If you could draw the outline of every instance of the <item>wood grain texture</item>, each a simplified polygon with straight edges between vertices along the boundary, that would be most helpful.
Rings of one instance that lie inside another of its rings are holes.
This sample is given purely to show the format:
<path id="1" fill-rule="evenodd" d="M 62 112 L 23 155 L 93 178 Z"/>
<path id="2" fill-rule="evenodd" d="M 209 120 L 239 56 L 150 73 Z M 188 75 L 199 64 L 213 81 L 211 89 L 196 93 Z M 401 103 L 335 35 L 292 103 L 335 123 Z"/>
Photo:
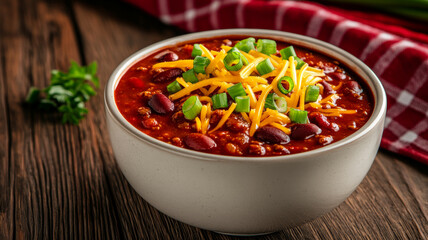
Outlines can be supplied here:
<path id="1" fill-rule="evenodd" d="M 121 1 L 1 0 L 0 5 L 0 234 L 0 240 L 7 239 L 241 239 L 195 228 L 179 222 L 160 213 L 140 198 L 123 177 L 115 161 L 106 127 L 102 90 L 110 74 L 119 63 L 132 53 L 152 43 L 184 33 L 178 29 L 164 25 L 156 19 Z M 368 175 L 352 195 L 342 204 L 330 213 L 312 222 L 276 233 L 251 239 L 428 239 L 428 167 L 403 157 L 380 151 Z M 99 67 L 99 75 L 102 87 L 88 105 L 90 113 L 78 126 L 60 125 L 58 115 L 35 113 L 21 104 L 31 84 L 42 88 L 49 83 L 49 71 L 55 68 L 64 70 L 68 68 L 71 59 L 85 64 L 97 60 Z"/>

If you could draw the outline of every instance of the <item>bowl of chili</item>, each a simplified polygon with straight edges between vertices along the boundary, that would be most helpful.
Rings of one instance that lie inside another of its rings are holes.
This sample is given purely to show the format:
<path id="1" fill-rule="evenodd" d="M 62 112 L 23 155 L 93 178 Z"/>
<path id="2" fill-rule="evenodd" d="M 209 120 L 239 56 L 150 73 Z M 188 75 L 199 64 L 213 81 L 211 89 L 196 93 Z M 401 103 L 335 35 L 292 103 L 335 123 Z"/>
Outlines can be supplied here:
<path id="1" fill-rule="evenodd" d="M 330 211 L 344 201 L 356 188 L 370 169 L 379 146 L 386 112 L 386 95 L 378 78 L 365 64 L 344 50 L 319 40 L 286 32 L 256 29 L 230 29 L 194 33 L 176 37 L 153 44 L 135 53 L 121 63 L 112 74 L 105 88 L 105 103 L 107 124 L 115 157 L 125 177 L 138 194 L 159 211 L 173 218 L 196 227 L 229 234 L 250 235 L 272 232 L 307 222 Z"/>

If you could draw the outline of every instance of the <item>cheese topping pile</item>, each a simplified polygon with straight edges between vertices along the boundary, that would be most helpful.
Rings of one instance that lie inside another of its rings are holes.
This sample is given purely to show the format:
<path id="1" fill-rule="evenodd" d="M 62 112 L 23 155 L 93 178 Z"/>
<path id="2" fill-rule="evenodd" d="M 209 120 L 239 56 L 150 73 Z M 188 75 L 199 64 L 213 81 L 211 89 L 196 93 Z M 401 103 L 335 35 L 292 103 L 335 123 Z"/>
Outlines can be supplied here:
<path id="1" fill-rule="evenodd" d="M 198 96 L 200 102 L 205 103 L 202 107 L 199 116 L 194 119 L 198 132 L 205 134 L 208 132 L 213 132 L 221 128 L 235 109 L 237 104 L 233 103 L 229 106 L 216 126 L 209 126 L 210 119 L 212 111 L 212 100 L 210 96 L 214 93 L 222 93 L 227 91 L 227 89 L 237 83 L 241 82 L 250 100 L 250 110 L 248 114 L 244 112 L 239 112 L 242 116 L 250 125 L 250 130 L 249 135 L 253 136 L 257 129 L 264 126 L 269 125 L 279 129 L 290 135 L 290 130 L 287 126 L 290 122 L 290 118 L 286 115 L 291 108 L 302 110 L 309 108 L 315 109 L 326 116 L 334 116 L 339 117 L 343 114 L 352 114 L 358 112 L 355 110 L 349 110 L 337 107 L 335 103 L 340 97 L 338 94 L 334 93 L 322 98 L 323 85 L 319 83 L 325 75 L 323 70 L 311 67 L 306 63 L 299 69 L 296 68 L 297 62 L 291 55 L 288 59 L 283 59 L 275 55 L 267 55 L 252 49 L 247 53 L 243 51 L 239 51 L 248 60 L 248 64 L 244 66 L 238 71 L 228 71 L 225 67 L 223 61 L 231 47 L 222 45 L 220 51 L 209 50 L 201 44 L 202 56 L 207 58 L 211 61 L 205 70 L 206 74 L 200 73 L 196 75 L 199 81 L 195 83 L 186 82 L 181 76 L 175 80 L 182 86 L 181 90 L 169 96 L 172 101 L 183 98 L 198 90 L 203 94 Z M 279 96 L 285 98 L 287 105 L 287 111 L 281 113 L 276 110 L 265 108 L 265 103 L 267 95 L 272 92 L 276 93 Z M 165 68 L 181 68 L 184 72 L 193 68 L 193 59 L 158 63 L 152 66 L 153 69 Z M 285 95 L 278 89 L 278 81 L 285 76 L 290 76 L 294 83 L 294 89 L 289 94 Z M 320 94 L 315 102 L 305 103 L 305 96 L 306 88 L 310 85 L 317 85 L 320 89 Z M 275 69 L 270 73 L 260 76 L 256 68 L 257 65 L 265 59 L 269 59 Z M 332 85 L 333 90 L 338 90 L 342 84 L 336 86 Z M 270 77 L 274 77 L 271 83 L 266 79 Z"/>

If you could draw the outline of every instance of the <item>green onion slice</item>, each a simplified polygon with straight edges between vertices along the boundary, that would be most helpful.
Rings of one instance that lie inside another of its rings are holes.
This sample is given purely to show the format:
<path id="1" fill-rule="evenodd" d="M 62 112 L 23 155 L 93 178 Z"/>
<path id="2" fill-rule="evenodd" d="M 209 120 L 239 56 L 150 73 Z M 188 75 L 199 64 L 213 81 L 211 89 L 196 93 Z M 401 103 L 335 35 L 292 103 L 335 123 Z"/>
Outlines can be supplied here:
<path id="1" fill-rule="evenodd" d="M 218 93 L 220 94 L 216 94 L 211 97 L 213 104 L 213 108 L 216 109 L 229 107 L 228 106 L 227 94 L 225 93 Z"/>
<path id="2" fill-rule="evenodd" d="M 195 119 L 197 115 L 201 112 L 202 106 L 202 105 L 198 97 L 196 96 L 191 96 L 183 103 L 182 110 L 183 113 L 185 118 L 189 120 L 191 120 Z"/>
<path id="3" fill-rule="evenodd" d="M 287 103 L 285 99 L 286 98 L 281 97 L 274 93 L 269 93 L 265 101 L 265 106 L 263 107 L 275 110 L 282 113 L 287 111 Z"/>
<path id="4" fill-rule="evenodd" d="M 242 55 L 240 51 L 235 47 L 232 47 L 227 53 L 227 54 L 224 59 L 223 62 L 227 70 L 232 71 L 237 71 L 241 69 L 243 65 L 247 65 L 249 63 L 246 57 Z"/>
<path id="5" fill-rule="evenodd" d="M 246 96 L 246 93 L 244 88 L 242 84 L 243 83 L 238 83 L 234 85 L 228 88 L 227 87 L 227 91 L 232 98 L 233 99 L 235 100 L 236 97 L 241 96 Z"/>
<path id="6" fill-rule="evenodd" d="M 239 53 L 242 61 L 244 65 L 248 65 L 249 62 L 248 61 L 246 57 L 241 53 L 237 47 L 232 47 L 228 52 L 228 53 L 231 52 L 235 52 Z"/>
<path id="7" fill-rule="evenodd" d="M 173 94 L 181 90 L 182 89 L 180 85 L 177 81 L 174 81 L 168 85 L 167 86 L 167 90 L 169 94 Z"/>
<path id="8" fill-rule="evenodd" d="M 276 54 L 277 49 L 276 47 L 276 43 L 274 40 L 268 39 L 259 39 L 257 42 L 257 51 L 258 51 L 267 55 Z"/>
<path id="9" fill-rule="evenodd" d="M 195 58 L 197 56 L 202 56 L 202 49 L 200 48 L 200 44 L 194 44 L 193 49 L 191 54 L 192 58 Z"/>
<path id="10" fill-rule="evenodd" d="M 237 103 L 235 110 L 237 112 L 244 112 L 248 113 L 250 110 L 250 100 L 249 96 L 239 96 L 235 98 L 235 102 Z"/>
<path id="11" fill-rule="evenodd" d="M 317 101 L 319 95 L 320 89 L 318 86 L 310 85 L 306 88 L 305 97 L 305 102 L 313 102 Z"/>
<path id="12" fill-rule="evenodd" d="M 308 122 L 307 117 L 308 113 L 307 111 L 291 108 L 288 114 L 290 118 L 291 121 L 296 123 L 303 124 L 307 123 Z"/>
<path id="13" fill-rule="evenodd" d="M 194 73 L 201 73 L 205 74 L 205 68 L 209 65 L 210 61 L 208 58 L 200 56 L 196 56 L 193 62 L 193 67 Z"/>
<path id="14" fill-rule="evenodd" d="M 289 93 L 293 90 L 294 86 L 294 82 L 291 77 L 287 76 L 283 76 L 285 77 L 280 78 L 277 84 L 277 86 L 280 92 L 284 94 L 288 94 Z M 287 82 L 288 86 L 288 89 L 285 89 L 282 83 L 283 81 Z"/>
<path id="15" fill-rule="evenodd" d="M 247 53 L 251 50 L 255 50 L 255 39 L 251 37 L 246 39 L 245 39 L 238 42 L 235 46 L 237 48 L 242 51 L 246 52 Z"/>
<path id="16" fill-rule="evenodd" d="M 299 69 L 306 63 L 298 57 L 297 56 L 296 54 L 293 46 L 290 46 L 286 48 L 280 50 L 280 53 L 282 57 L 282 59 L 288 60 L 290 56 L 293 56 L 294 58 L 297 62 L 296 68 Z"/>
<path id="17" fill-rule="evenodd" d="M 273 71 L 275 69 L 268 57 L 267 58 L 259 63 L 256 67 L 256 68 L 260 75 L 264 75 L 269 73 Z"/>
<path id="18" fill-rule="evenodd" d="M 191 69 L 187 71 L 182 74 L 184 80 L 187 82 L 195 83 L 199 81 L 195 74 L 194 69 Z"/>

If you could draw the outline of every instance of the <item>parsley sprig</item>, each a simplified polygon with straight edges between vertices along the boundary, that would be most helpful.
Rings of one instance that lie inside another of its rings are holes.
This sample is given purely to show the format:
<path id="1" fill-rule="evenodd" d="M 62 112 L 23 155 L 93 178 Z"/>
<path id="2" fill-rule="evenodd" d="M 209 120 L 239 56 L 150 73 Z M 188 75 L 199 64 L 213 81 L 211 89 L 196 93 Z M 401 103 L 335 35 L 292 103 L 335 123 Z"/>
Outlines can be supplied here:
<path id="1" fill-rule="evenodd" d="M 56 70 L 51 70 L 51 82 L 49 86 L 43 89 L 39 89 L 35 87 L 31 87 L 26 98 L 26 102 L 43 110 L 55 110 L 62 113 L 62 122 L 67 123 L 78 124 L 80 120 L 84 118 L 88 111 L 84 103 L 97 93 L 94 88 L 99 88 L 99 80 L 96 75 L 97 69 L 97 63 L 94 62 L 87 66 L 80 66 L 76 62 L 72 61 L 68 72 L 63 72 Z"/>

